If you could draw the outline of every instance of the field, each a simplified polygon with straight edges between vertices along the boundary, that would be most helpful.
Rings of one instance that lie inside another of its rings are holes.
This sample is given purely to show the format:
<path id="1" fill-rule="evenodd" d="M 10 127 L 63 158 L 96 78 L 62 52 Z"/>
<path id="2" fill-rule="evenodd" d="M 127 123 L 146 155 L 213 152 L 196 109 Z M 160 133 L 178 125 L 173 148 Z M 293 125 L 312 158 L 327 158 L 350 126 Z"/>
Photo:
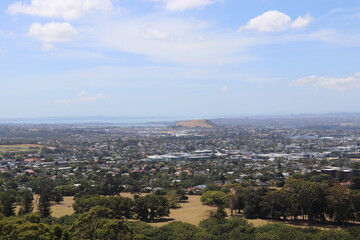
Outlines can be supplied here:
<path id="1" fill-rule="evenodd" d="M 202 204 L 200 200 L 200 196 L 189 196 L 188 202 L 184 203 L 180 203 L 181 208 L 175 209 L 171 209 L 170 216 L 161 220 L 160 222 L 152 223 L 150 225 L 157 226 L 161 226 L 168 223 L 172 221 L 181 221 L 197 225 L 198 223 L 209 215 L 210 211 L 215 209 L 214 207 L 210 207 Z M 52 216 L 59 217 L 72 214 L 74 212 L 72 208 L 73 201 L 73 197 L 64 197 L 64 202 L 60 204 L 54 204 L 51 209 L 52 209 Z M 132 197 L 132 195 L 128 193 L 122 193 L 121 196 L 128 197 Z M 38 200 L 36 194 L 34 200 L 36 205 L 37 200 Z"/>
<path id="2" fill-rule="evenodd" d="M 70 215 L 74 213 L 74 211 L 72 207 L 73 201 L 74 203 L 73 197 L 64 197 L 64 201 L 62 203 L 58 204 L 53 204 L 51 208 L 52 212 L 52 216 L 57 217 L 65 216 L 66 215 Z M 34 212 L 36 212 L 39 198 L 39 195 L 35 194 L 34 197 Z M 16 207 L 16 212 L 18 212 L 19 208 L 19 206 Z"/>
<path id="3" fill-rule="evenodd" d="M 22 152 L 37 152 L 44 146 L 35 144 L 18 144 L 14 145 L 0 145 L 0 153 L 5 153 Z"/>
<path id="4" fill-rule="evenodd" d="M 202 204 L 200 200 L 200 196 L 188 196 L 189 198 L 188 202 L 184 203 L 180 203 L 181 208 L 175 209 L 171 209 L 170 211 L 170 215 L 168 218 L 164 218 L 163 221 L 155 223 L 151 223 L 151 225 L 156 226 L 161 226 L 166 224 L 172 221 L 180 221 L 190 223 L 196 225 L 202 220 L 208 217 L 211 210 L 216 210 L 214 209 L 216 208 L 205 205 Z"/>
<path id="5" fill-rule="evenodd" d="M 64 201 L 62 203 L 58 204 L 54 204 L 51 208 L 52 212 L 52 216 L 57 217 L 65 216 L 66 215 L 70 215 L 74 213 L 74 211 L 72 207 L 73 201 L 74 203 L 73 197 L 64 197 Z"/>
<path id="6" fill-rule="evenodd" d="M 170 209 L 170 216 L 162 219 L 158 222 L 150 223 L 151 225 L 156 226 L 162 226 L 170 222 L 175 221 L 180 221 L 196 225 L 198 225 L 200 221 L 208 217 L 211 211 L 217 208 L 209 206 L 202 204 L 200 200 L 200 196 L 190 195 L 188 201 L 184 203 L 180 203 L 181 208 L 175 209 Z M 52 216 L 59 217 L 73 214 L 74 212 L 72 205 L 74 201 L 72 197 L 64 197 L 64 202 L 57 204 L 53 204 L 51 208 L 52 212 Z M 249 219 L 248 221 L 256 227 L 271 223 L 279 222 L 280 221 L 275 221 L 259 219 Z M 308 224 L 300 222 L 295 223 L 290 221 L 281 221 L 282 223 L 294 226 L 301 227 L 311 227 Z M 320 224 L 312 225 L 312 227 L 321 229 L 325 229 L 338 228 L 338 226 L 329 224 L 329 225 Z M 121 196 L 126 197 L 134 197 L 129 193 L 121 193 Z M 38 195 L 34 195 L 34 202 L 35 206 L 37 205 Z M 228 210 L 228 216 L 230 213 Z M 36 211 L 36 209 L 33 210 Z"/>

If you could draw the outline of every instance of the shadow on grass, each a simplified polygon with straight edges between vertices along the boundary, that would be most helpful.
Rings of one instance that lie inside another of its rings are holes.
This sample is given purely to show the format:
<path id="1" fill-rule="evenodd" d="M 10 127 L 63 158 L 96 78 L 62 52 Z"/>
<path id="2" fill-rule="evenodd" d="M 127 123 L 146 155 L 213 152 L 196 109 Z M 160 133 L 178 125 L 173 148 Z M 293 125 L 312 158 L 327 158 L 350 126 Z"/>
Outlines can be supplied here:
<path id="1" fill-rule="evenodd" d="M 143 222 L 150 223 L 161 223 L 173 221 L 176 219 L 173 218 L 160 218 L 162 219 L 147 220 Z"/>

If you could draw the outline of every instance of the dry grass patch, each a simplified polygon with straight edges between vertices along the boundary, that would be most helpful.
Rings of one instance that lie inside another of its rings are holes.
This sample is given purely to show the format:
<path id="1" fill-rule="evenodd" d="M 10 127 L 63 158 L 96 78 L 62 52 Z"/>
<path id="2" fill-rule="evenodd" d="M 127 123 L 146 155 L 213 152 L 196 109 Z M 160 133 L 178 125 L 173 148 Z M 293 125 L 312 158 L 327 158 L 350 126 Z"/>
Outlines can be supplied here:
<path id="1" fill-rule="evenodd" d="M 181 208 L 175 209 L 171 209 L 170 211 L 170 215 L 168 218 L 164 218 L 162 222 L 151 223 L 151 225 L 156 226 L 161 226 L 166 224 L 172 221 L 180 221 L 196 225 L 198 225 L 200 221 L 208 217 L 211 210 L 213 210 L 216 208 L 205 205 L 204 206 L 200 200 L 200 196 L 198 196 L 190 195 L 187 203 L 180 203 Z"/>
<path id="2" fill-rule="evenodd" d="M 74 213 L 74 211 L 72 206 L 74 202 L 74 197 L 64 197 L 64 201 L 62 203 L 58 204 L 54 204 L 51 206 L 52 214 L 53 217 L 61 217 L 66 215 L 70 215 Z"/>
<path id="3" fill-rule="evenodd" d="M 36 152 L 40 150 L 40 149 L 44 147 L 43 145 L 31 144 L 17 144 L 13 145 L 0 145 L 0 153 L 13 152 Z"/>

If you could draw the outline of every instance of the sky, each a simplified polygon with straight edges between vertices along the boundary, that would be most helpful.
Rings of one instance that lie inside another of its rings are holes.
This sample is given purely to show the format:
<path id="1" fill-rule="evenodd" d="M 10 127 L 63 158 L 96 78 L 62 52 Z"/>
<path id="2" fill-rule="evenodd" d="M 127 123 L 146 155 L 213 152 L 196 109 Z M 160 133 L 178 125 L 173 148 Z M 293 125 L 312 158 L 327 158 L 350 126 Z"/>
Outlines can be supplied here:
<path id="1" fill-rule="evenodd" d="M 253 115 L 345 112 L 360 112 L 360 2 L 356 0 L 304 0 L 300 1 L 278 0 L 1 0 L 0 8 L 0 118 L 62 117 L 69 116 L 167 117 L 233 117 Z"/>

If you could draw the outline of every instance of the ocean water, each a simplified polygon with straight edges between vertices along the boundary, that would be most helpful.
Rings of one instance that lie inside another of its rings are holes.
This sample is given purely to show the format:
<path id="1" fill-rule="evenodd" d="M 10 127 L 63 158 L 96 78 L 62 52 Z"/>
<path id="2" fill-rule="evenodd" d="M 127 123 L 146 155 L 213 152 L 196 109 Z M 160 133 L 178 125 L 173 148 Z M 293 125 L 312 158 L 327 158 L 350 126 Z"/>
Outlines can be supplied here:
<path id="1" fill-rule="evenodd" d="M 168 118 L 146 117 L 133 118 L 111 117 L 58 117 L 60 118 L 54 117 L 49 118 L 20 118 L 4 119 L 0 119 L 0 124 L 97 124 L 104 125 L 127 126 L 166 126 L 177 121 L 183 121 L 183 118 Z"/>

